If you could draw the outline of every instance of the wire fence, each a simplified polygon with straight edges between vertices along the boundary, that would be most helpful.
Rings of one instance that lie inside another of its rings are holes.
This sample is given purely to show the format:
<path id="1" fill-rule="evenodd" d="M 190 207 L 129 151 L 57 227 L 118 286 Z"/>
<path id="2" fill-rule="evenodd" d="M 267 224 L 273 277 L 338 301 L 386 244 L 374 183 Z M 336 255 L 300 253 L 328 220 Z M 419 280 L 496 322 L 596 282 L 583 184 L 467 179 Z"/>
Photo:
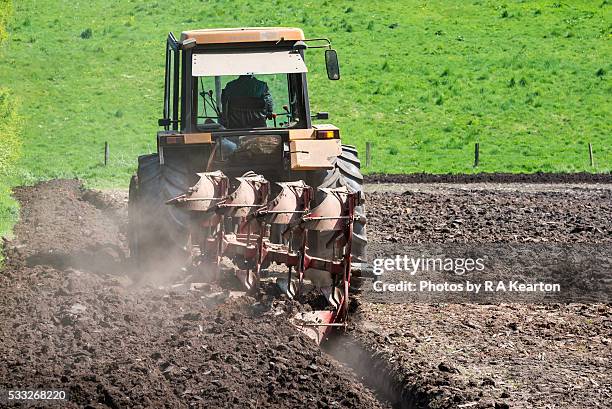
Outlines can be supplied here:
<path id="1" fill-rule="evenodd" d="M 459 148 L 451 149 L 437 149 L 429 147 L 423 149 L 415 148 L 407 152 L 400 153 L 392 147 L 382 146 L 374 142 L 366 142 L 362 163 L 365 169 L 374 170 L 385 168 L 400 162 L 404 168 L 413 169 L 418 172 L 427 171 L 433 161 L 446 164 L 452 163 L 454 168 L 470 168 L 475 171 L 494 168 L 501 169 L 523 168 L 527 170 L 544 170 L 558 168 L 574 169 L 592 171 L 610 171 L 612 167 L 612 151 L 609 146 L 596 145 L 591 142 L 575 146 L 565 151 L 555 151 L 546 146 L 531 147 L 527 146 L 501 147 L 491 144 L 484 144 L 479 142 Z"/>
<path id="2" fill-rule="evenodd" d="M 541 151 L 523 146 L 501 148 L 492 144 L 478 142 L 461 148 L 432 150 L 429 146 L 425 149 L 414 148 L 407 153 L 401 153 L 388 146 L 373 142 L 365 142 L 365 152 L 359 151 L 363 170 L 376 172 L 400 163 L 406 173 L 443 173 L 448 166 L 447 171 L 460 169 L 468 172 L 491 171 L 523 171 L 566 172 L 579 171 L 608 172 L 612 171 L 612 149 L 608 146 L 596 145 L 592 143 L 581 144 L 565 152 L 546 151 L 544 156 Z M 129 166 L 133 161 L 133 156 L 121 149 L 111 150 L 111 144 L 106 140 L 100 150 L 100 162 L 105 166 Z M 149 146 L 149 151 L 140 153 L 151 153 L 155 146 Z M 436 172 L 432 172 L 432 168 L 440 170 Z M 436 167 L 431 163 L 440 163 Z"/>

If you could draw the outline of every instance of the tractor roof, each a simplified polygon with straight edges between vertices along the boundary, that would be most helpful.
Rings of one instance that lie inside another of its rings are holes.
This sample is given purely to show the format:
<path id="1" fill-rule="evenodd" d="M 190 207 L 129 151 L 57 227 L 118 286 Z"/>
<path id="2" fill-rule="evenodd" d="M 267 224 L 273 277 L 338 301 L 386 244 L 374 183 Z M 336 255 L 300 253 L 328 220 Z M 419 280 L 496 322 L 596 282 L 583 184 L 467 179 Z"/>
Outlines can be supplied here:
<path id="1" fill-rule="evenodd" d="M 273 28 L 237 28 L 209 29 L 191 30 L 182 32 L 181 39 L 183 41 L 187 39 L 195 39 L 197 44 L 216 44 L 233 43 L 256 42 L 275 42 L 283 40 L 288 41 L 296 41 L 305 39 L 302 29 L 296 28 L 275 27 Z"/>

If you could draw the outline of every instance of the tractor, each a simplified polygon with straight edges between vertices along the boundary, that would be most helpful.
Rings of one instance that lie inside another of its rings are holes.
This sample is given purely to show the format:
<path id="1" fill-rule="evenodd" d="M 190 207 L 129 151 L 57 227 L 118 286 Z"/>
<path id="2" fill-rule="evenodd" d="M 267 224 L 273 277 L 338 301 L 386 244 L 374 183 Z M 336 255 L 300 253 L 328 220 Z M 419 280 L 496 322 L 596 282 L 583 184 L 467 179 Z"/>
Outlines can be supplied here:
<path id="1" fill-rule="evenodd" d="M 231 258 L 245 287 L 253 290 L 263 269 L 273 262 L 288 265 L 289 277 L 284 281 L 287 294 L 297 295 L 305 280 L 324 290 L 333 316 L 305 325 L 322 326 L 342 325 L 346 317 L 351 264 L 366 261 L 366 220 L 359 158 L 355 146 L 341 144 L 340 130 L 332 125 L 312 122 L 329 119 L 326 112 L 311 113 L 307 85 L 306 51 L 324 49 L 328 80 L 340 80 L 338 57 L 329 40 L 324 38 L 307 39 L 299 28 L 240 28 L 236 29 L 203 29 L 183 32 L 178 40 L 171 32 L 166 42 L 163 116 L 158 122 L 157 153 L 139 156 L 137 173 L 131 179 L 129 193 L 129 243 L 131 257 L 143 271 L 172 264 L 205 270 L 218 269 L 222 256 Z"/>

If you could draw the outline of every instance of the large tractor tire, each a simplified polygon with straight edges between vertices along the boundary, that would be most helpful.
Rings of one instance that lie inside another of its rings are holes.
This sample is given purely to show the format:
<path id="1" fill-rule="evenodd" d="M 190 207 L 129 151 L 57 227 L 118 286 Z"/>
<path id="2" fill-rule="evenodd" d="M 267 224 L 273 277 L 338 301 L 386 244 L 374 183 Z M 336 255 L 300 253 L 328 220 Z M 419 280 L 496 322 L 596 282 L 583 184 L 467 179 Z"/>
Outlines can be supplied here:
<path id="1" fill-rule="evenodd" d="M 165 165 L 160 165 L 159 158 L 157 154 L 139 156 L 137 174 L 133 176 L 130 185 L 128 212 L 129 212 L 129 239 L 130 255 L 141 271 L 162 270 L 184 267 L 188 263 L 191 256 L 189 221 L 190 217 L 188 213 L 173 206 L 165 205 L 166 201 L 185 192 L 190 185 L 190 177 L 185 161 L 166 161 Z"/>
<path id="2" fill-rule="evenodd" d="M 328 171 L 318 172 L 315 178 L 317 183 L 312 185 L 321 188 L 332 188 L 345 186 L 355 192 L 361 192 L 362 203 L 355 208 L 356 218 L 353 228 L 352 256 L 354 262 L 365 262 L 367 254 L 366 249 L 367 243 L 365 207 L 364 203 L 365 199 L 363 192 L 363 176 L 360 170 L 360 161 L 358 157 L 358 153 L 354 146 L 347 145 L 342 145 L 342 153 L 335 159 L 334 168 Z M 321 257 L 327 258 L 331 256 L 332 249 L 324 247 L 332 236 L 333 232 L 314 232 L 310 231 L 308 241 L 311 254 Z M 323 199 L 322 195 L 318 194 L 315 199 L 315 204 L 318 205 Z"/>

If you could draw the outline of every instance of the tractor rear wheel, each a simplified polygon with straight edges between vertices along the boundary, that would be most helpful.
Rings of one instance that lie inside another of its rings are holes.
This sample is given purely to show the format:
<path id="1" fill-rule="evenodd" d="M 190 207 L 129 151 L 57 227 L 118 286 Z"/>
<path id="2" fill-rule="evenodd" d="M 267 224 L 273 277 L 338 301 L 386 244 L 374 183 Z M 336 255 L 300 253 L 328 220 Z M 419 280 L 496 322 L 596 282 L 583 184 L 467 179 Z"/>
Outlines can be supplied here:
<path id="1" fill-rule="evenodd" d="M 189 261 L 191 254 L 189 223 L 190 217 L 188 213 L 173 206 L 165 205 L 166 201 L 185 192 L 190 185 L 190 175 L 184 161 L 172 161 L 160 166 L 158 154 L 139 156 L 137 174 L 133 176 L 130 185 L 129 203 L 128 207 L 129 217 L 129 236 L 130 255 L 142 271 L 165 269 L 185 266 Z"/>

